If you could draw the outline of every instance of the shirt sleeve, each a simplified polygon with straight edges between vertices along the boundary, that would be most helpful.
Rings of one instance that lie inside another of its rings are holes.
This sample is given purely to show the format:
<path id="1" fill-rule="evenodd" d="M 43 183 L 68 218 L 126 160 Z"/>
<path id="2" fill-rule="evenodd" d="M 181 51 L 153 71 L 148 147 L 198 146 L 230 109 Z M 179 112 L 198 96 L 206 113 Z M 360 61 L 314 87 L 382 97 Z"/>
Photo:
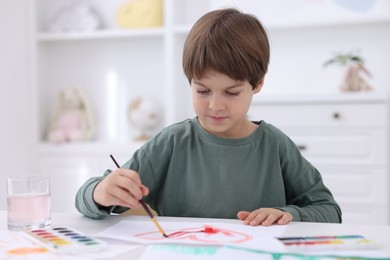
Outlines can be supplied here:
<path id="1" fill-rule="evenodd" d="M 313 170 L 308 174 L 297 182 L 295 184 L 291 189 L 298 191 L 294 197 L 291 197 L 285 210 L 290 212 L 290 211 L 299 213 L 296 220 L 306 222 L 320 222 L 341 223 L 341 210 L 338 204 L 334 199 L 329 189 L 324 184 L 318 171 L 313 166 Z"/>
<path id="2" fill-rule="evenodd" d="M 325 185 L 319 171 L 308 161 L 304 158 L 295 144 L 290 138 L 286 137 L 284 142 L 284 146 L 281 150 L 281 161 L 282 171 L 284 176 L 286 196 L 286 206 L 278 208 L 284 211 L 291 213 L 293 217 L 293 221 L 314 222 L 320 222 L 341 223 L 342 219 L 341 208 L 335 200 L 330 190 Z"/>
<path id="3" fill-rule="evenodd" d="M 101 219 L 108 215 L 109 215 L 109 213 L 107 209 L 99 208 L 97 204 L 94 202 L 93 197 L 93 192 L 96 186 L 104 177 L 92 177 L 83 184 L 78 191 L 76 195 L 75 205 L 77 210 L 81 213 L 88 217 L 96 219 Z"/>
<path id="4" fill-rule="evenodd" d="M 103 176 L 99 177 L 93 177 L 88 180 L 81 186 L 76 195 L 75 204 L 77 210 L 82 214 L 88 217 L 95 219 L 102 219 L 108 215 L 115 213 L 119 214 L 124 212 L 128 210 L 128 208 L 118 206 L 104 207 L 97 205 L 93 198 L 93 193 L 95 188 L 99 182 L 109 174 L 112 172 L 108 169 Z"/>

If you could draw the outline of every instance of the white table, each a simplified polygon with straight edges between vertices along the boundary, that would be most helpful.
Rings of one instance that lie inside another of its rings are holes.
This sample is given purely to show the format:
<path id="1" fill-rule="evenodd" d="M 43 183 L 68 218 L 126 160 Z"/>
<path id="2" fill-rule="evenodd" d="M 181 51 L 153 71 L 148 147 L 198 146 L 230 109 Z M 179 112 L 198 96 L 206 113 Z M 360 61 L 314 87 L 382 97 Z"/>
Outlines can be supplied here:
<path id="1" fill-rule="evenodd" d="M 359 234 L 376 241 L 382 245 L 384 249 L 390 250 L 390 225 L 358 225 L 336 224 L 317 223 L 297 222 L 293 222 L 288 225 L 282 236 L 302 236 L 325 235 L 342 235 Z M 109 216 L 102 220 L 94 220 L 83 216 L 78 213 L 52 213 L 52 225 L 62 225 L 72 227 L 87 234 L 93 235 L 122 220 L 131 218 L 135 221 L 149 219 L 147 216 Z M 240 220 L 222 219 L 181 218 L 165 217 L 157 217 L 158 221 L 162 223 L 165 221 L 186 221 L 213 222 L 236 223 Z M 6 211 L 0 211 L 0 229 L 7 230 Z M 122 259 L 128 259 L 129 255 L 135 259 L 141 254 L 143 249 L 141 248 L 125 255 Z"/>

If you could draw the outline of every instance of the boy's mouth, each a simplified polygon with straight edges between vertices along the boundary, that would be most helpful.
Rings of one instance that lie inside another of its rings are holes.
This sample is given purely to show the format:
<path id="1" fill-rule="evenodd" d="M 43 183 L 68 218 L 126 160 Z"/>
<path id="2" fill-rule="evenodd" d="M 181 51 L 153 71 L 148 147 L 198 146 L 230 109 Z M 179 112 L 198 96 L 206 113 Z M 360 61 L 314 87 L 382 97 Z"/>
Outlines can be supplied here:
<path id="1" fill-rule="evenodd" d="M 211 120 L 215 123 L 222 123 L 228 118 L 226 117 L 214 116 L 210 116 Z"/>

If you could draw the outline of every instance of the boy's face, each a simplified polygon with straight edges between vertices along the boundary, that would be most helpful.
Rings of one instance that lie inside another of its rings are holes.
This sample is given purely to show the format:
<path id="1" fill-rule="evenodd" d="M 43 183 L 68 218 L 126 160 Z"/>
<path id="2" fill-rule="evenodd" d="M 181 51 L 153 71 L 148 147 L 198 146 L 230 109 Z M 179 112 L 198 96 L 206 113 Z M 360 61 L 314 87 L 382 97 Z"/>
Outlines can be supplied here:
<path id="1" fill-rule="evenodd" d="M 247 136 L 253 132 L 253 125 L 246 117 L 248 111 L 254 94 L 258 93 L 262 87 L 263 81 L 260 82 L 256 89 L 252 88 L 248 81 L 236 81 L 225 75 L 210 70 L 202 79 L 197 80 L 193 79 L 191 82 L 192 96 L 194 109 L 201 125 L 207 132 L 220 137 L 231 138 L 241 138 Z"/>

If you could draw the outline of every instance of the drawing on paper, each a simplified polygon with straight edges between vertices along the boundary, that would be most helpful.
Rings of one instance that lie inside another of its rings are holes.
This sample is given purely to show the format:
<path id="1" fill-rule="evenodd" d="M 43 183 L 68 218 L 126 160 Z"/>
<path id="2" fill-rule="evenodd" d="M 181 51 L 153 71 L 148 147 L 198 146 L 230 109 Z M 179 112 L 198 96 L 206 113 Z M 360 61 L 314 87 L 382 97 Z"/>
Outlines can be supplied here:
<path id="1" fill-rule="evenodd" d="M 39 247 L 18 247 L 5 251 L 6 256 L 7 255 L 16 255 L 14 256 L 28 255 L 35 254 L 46 253 L 49 251 L 45 248 Z"/>
<path id="2" fill-rule="evenodd" d="M 47 256 L 48 250 L 44 248 L 22 238 L 16 234 L 10 233 L 12 232 L 0 232 L 0 259 L 15 259 L 13 258 L 21 259 L 18 257 L 23 257 L 23 259 L 34 259 L 38 258 L 43 255 Z"/>
<path id="3" fill-rule="evenodd" d="M 210 244 L 230 243 L 237 244 L 247 242 L 253 239 L 251 235 L 241 232 L 218 228 L 208 225 L 204 225 L 204 226 L 192 228 L 185 228 L 171 232 L 167 231 L 168 238 L 162 237 L 158 231 L 147 232 L 134 235 L 136 237 L 149 240 L 158 241 L 169 239 L 170 240 L 177 240 L 181 241 L 186 240 L 190 240 L 195 242 L 212 243 Z"/>
<path id="4" fill-rule="evenodd" d="M 141 221 L 141 220 L 123 220 L 96 234 L 97 237 L 114 239 L 149 245 L 154 244 L 182 244 L 216 246 L 225 245 L 236 245 L 242 247 L 260 250 L 270 249 L 283 250 L 284 248 L 283 244 L 275 238 L 282 235 L 287 225 L 273 225 L 268 227 L 258 226 L 251 226 L 240 223 L 230 223 L 208 222 L 188 221 L 184 222 L 172 221 L 165 221 L 161 222 L 163 228 L 165 232 L 169 237 L 163 237 L 150 220 Z"/>

